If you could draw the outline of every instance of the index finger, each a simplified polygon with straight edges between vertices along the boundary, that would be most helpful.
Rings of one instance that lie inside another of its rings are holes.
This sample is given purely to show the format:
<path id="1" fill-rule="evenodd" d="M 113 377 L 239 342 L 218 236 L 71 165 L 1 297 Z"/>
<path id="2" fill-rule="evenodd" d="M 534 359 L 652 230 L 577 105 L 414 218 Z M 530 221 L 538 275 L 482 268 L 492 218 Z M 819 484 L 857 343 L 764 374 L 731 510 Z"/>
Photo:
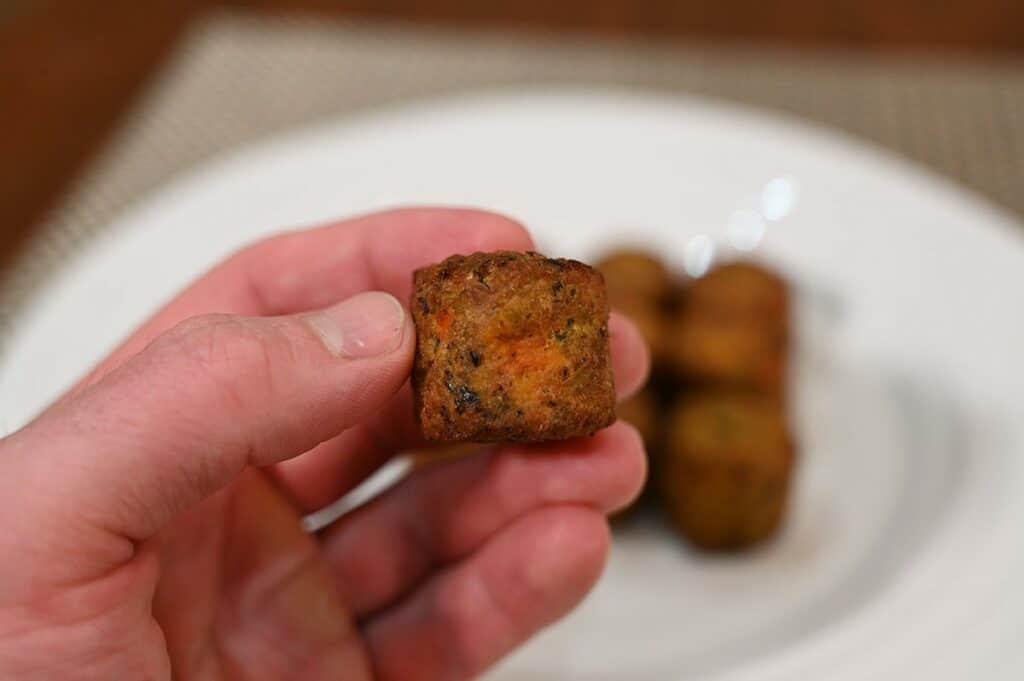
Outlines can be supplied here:
<path id="1" fill-rule="evenodd" d="M 529 250 L 534 245 L 525 228 L 514 220 L 488 211 L 458 208 L 405 208 L 367 215 L 314 228 L 277 235 L 251 245 L 220 263 L 167 304 L 95 368 L 76 388 L 91 384 L 149 344 L 155 337 L 188 317 L 215 312 L 259 316 L 287 314 L 322 308 L 365 290 L 385 290 L 401 300 L 409 299 L 413 269 L 442 260 L 449 255 L 498 250 Z"/>

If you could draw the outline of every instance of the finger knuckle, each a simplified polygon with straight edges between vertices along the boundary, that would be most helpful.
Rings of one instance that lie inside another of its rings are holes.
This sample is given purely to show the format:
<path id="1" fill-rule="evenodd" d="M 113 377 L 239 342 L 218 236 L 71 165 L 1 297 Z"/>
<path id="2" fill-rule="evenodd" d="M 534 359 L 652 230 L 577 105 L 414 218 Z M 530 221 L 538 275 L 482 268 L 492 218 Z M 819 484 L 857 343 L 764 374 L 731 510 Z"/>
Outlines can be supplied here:
<path id="1" fill-rule="evenodd" d="M 481 622 L 488 621 L 491 629 L 498 639 L 507 643 L 522 640 L 523 634 L 514 611 L 510 610 L 505 599 L 498 597 L 487 576 L 480 574 L 463 574 L 461 579 L 451 579 L 436 591 L 433 603 L 435 620 L 440 626 L 448 643 L 449 665 L 458 671 L 458 676 L 475 676 L 491 662 L 492 651 L 482 650 L 479 644 L 479 628 Z"/>
<path id="2" fill-rule="evenodd" d="M 254 386 L 269 387 L 273 382 L 274 357 L 279 353 L 280 339 L 246 319 L 223 314 L 209 314 L 188 319 L 172 329 L 165 337 L 166 351 L 182 363 L 190 378 L 214 383 L 218 393 L 235 405 L 242 405 Z"/>

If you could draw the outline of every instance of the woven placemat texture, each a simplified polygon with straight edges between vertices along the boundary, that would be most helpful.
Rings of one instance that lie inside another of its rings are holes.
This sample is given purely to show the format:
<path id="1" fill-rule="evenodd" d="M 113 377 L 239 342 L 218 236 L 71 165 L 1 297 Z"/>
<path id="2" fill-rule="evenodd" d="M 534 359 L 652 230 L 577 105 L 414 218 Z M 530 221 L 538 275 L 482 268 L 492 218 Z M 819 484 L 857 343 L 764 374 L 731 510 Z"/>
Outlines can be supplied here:
<path id="1" fill-rule="evenodd" d="M 211 17 L 193 30 L 100 157 L 53 213 L 11 270 L 0 274 L 0 340 L 39 285 L 98 235 L 134 200 L 203 160 L 251 140 L 306 123 L 399 102 L 495 86 L 581 84 L 626 86 L 704 95 L 795 115 L 842 130 L 923 163 L 1024 216 L 1024 62 L 982 62 L 715 47 L 683 47 L 648 41 L 615 41 L 579 36 L 470 32 L 436 28 L 402 28 L 370 24 L 343 24 L 230 14 Z"/>

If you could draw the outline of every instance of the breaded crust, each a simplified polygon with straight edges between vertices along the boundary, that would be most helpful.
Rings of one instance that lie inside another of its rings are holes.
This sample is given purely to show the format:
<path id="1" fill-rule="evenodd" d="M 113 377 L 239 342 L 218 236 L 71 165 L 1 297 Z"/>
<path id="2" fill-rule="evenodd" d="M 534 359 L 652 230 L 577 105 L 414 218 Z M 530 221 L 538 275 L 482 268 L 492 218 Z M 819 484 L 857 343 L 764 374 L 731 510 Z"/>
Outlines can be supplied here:
<path id="1" fill-rule="evenodd" d="M 612 305 L 618 306 L 618 301 L 622 298 L 636 297 L 655 303 L 672 291 L 673 278 L 659 258 L 646 252 L 635 250 L 618 250 L 607 255 L 595 265 L 604 275 Z"/>
<path id="2" fill-rule="evenodd" d="M 785 391 L 788 353 L 784 336 L 779 330 L 742 322 L 710 319 L 684 312 L 672 327 L 669 354 L 674 371 L 691 387 L 701 388 L 712 386 L 754 390 L 774 395 L 783 395 Z"/>
<path id="3" fill-rule="evenodd" d="M 604 276 L 610 304 L 619 312 L 630 318 L 636 325 L 651 351 L 652 357 L 657 364 L 663 360 L 667 331 L 665 309 L 675 291 L 674 280 L 659 258 L 647 253 L 633 250 L 621 250 L 610 253 L 595 266 Z"/>
<path id="4" fill-rule="evenodd" d="M 704 548 L 724 550 L 745 548 L 771 536 L 779 527 L 786 508 L 795 456 L 795 449 L 787 427 L 782 404 L 774 398 L 750 394 L 721 392 L 695 395 L 685 398 L 673 407 L 658 481 L 667 514 L 679 531 L 693 543 Z"/>
<path id="5" fill-rule="evenodd" d="M 719 267 L 694 282 L 687 294 L 667 335 L 665 354 L 677 374 L 691 385 L 729 386 L 781 395 L 785 390 L 788 349 L 789 305 L 786 285 L 778 276 L 762 267 L 747 263 L 735 263 Z"/>
<path id="6" fill-rule="evenodd" d="M 537 253 L 500 252 L 449 257 L 444 262 L 415 271 L 411 308 L 418 336 L 413 377 L 415 415 L 427 440 L 437 442 L 472 441 L 540 442 L 590 434 L 614 422 L 615 392 L 611 367 L 607 324 L 609 311 L 602 274 L 585 264 L 571 260 L 547 258 Z"/>

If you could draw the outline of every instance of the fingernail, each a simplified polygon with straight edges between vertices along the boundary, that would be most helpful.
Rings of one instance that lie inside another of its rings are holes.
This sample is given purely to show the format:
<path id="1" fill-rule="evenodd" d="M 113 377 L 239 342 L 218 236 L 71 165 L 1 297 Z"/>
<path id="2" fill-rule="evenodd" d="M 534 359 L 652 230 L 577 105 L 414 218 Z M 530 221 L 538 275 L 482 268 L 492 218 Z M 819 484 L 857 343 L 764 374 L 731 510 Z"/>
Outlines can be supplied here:
<path id="1" fill-rule="evenodd" d="M 305 316 L 304 319 L 333 355 L 350 358 L 368 358 L 384 355 L 397 349 L 401 343 L 405 327 L 405 312 L 400 303 L 391 295 L 381 292 L 365 292 L 352 297 L 325 310 Z"/>

